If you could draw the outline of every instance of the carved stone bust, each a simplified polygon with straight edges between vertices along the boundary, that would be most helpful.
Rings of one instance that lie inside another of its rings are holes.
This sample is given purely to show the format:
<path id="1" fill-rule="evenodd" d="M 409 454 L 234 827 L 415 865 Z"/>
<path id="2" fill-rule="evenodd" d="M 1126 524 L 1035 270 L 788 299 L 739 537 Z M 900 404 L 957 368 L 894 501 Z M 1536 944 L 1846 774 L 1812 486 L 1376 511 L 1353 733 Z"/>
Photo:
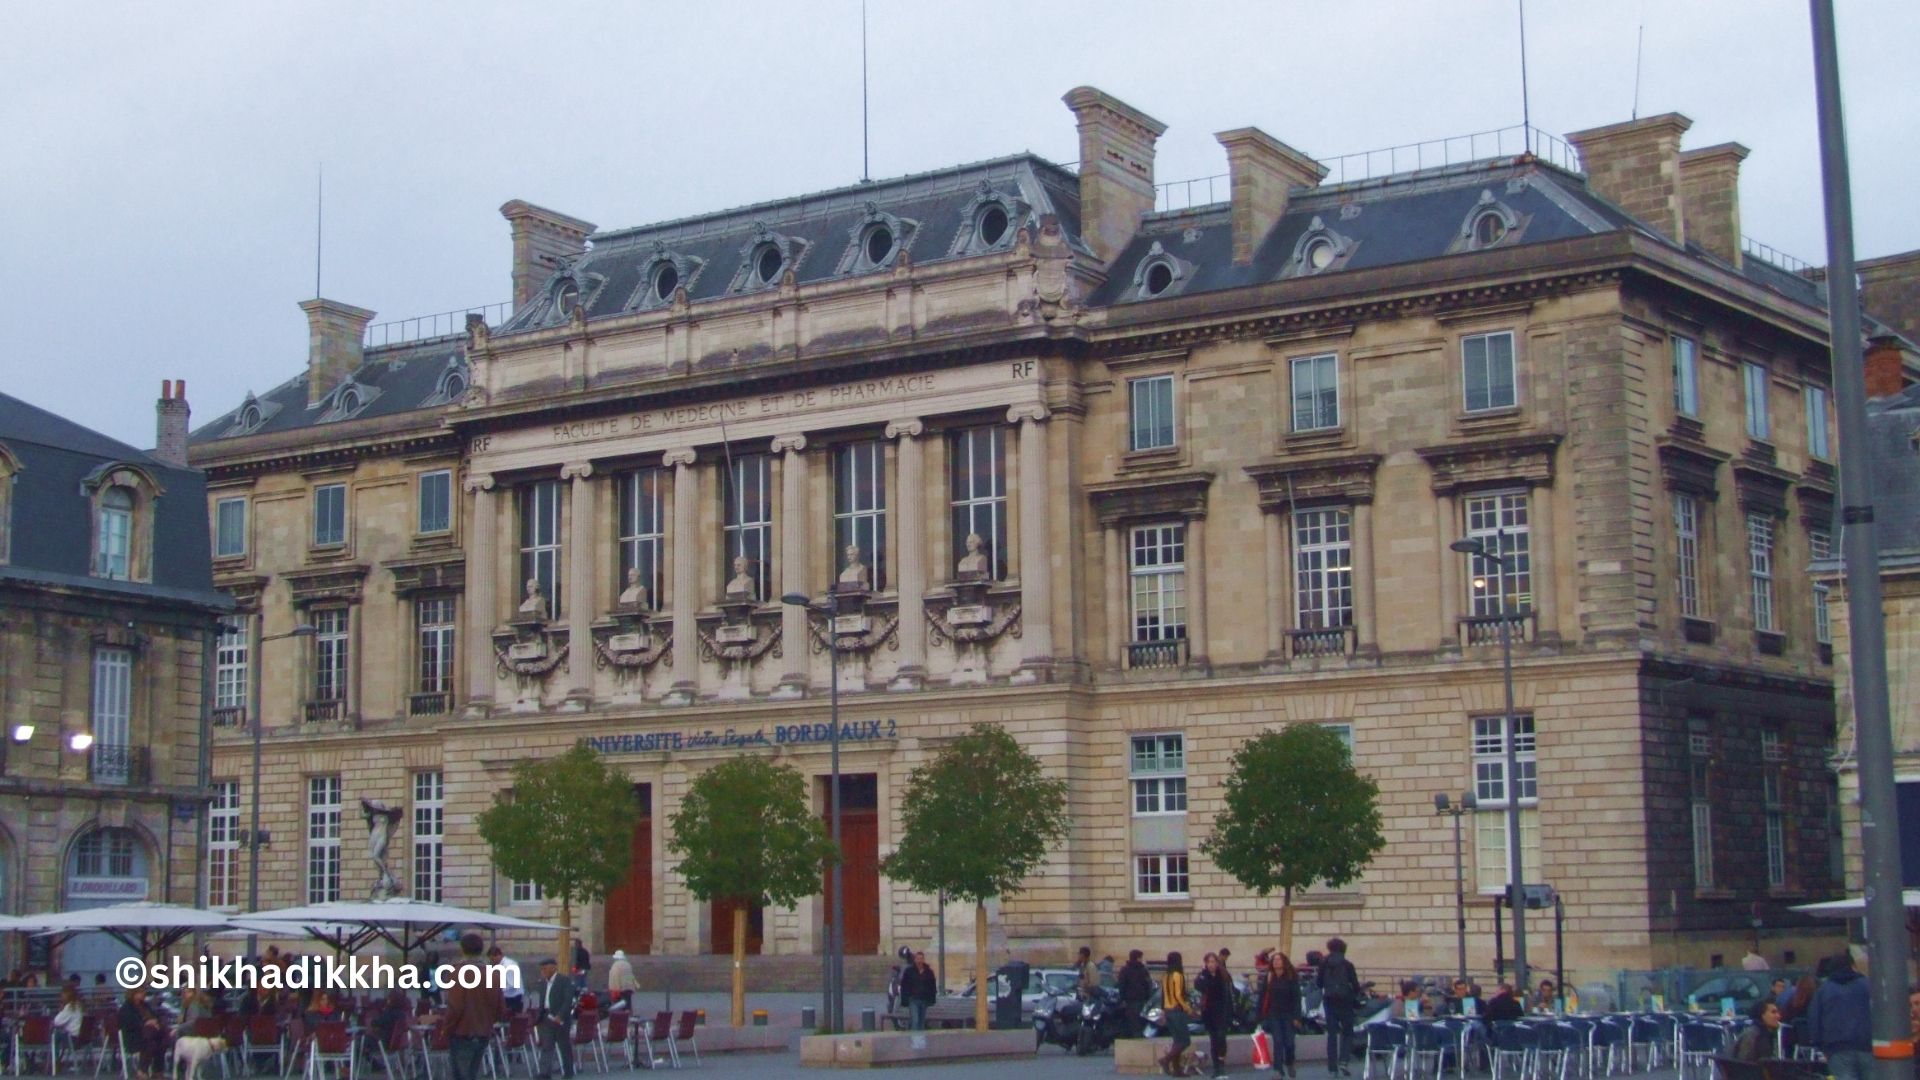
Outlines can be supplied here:
<path id="1" fill-rule="evenodd" d="M 733 576 L 725 586 L 725 598 L 730 601 L 758 601 L 757 583 L 751 572 L 751 560 L 744 556 L 737 556 L 732 560 Z"/>
<path id="2" fill-rule="evenodd" d="M 840 589 L 847 590 L 871 591 L 871 575 L 869 569 L 863 562 L 861 548 L 857 545 L 849 545 L 844 549 L 845 566 L 838 579 Z"/>
<path id="3" fill-rule="evenodd" d="M 962 578 L 985 577 L 989 575 L 989 565 L 984 550 L 984 541 L 978 533 L 969 533 L 965 539 L 966 552 L 957 563 L 956 570 L 957 575 Z"/>
<path id="4" fill-rule="evenodd" d="M 528 578 L 525 584 L 525 595 L 517 611 L 521 618 L 545 622 L 549 617 L 549 611 L 546 599 L 540 590 L 538 579 Z"/>
<path id="5" fill-rule="evenodd" d="M 624 609 L 645 609 L 648 605 L 648 591 L 641 581 L 640 573 L 637 568 L 629 568 L 626 574 L 624 587 L 617 600 L 617 605 Z"/>

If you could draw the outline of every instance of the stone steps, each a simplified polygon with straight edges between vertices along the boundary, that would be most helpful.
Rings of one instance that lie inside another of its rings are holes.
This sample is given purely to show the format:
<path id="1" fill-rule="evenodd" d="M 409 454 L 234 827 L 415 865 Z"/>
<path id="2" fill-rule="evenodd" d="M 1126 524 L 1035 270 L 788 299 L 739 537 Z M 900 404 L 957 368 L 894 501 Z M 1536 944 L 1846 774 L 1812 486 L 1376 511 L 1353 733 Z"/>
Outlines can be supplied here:
<path id="1" fill-rule="evenodd" d="M 731 956 L 722 955 L 648 955 L 628 957 L 641 988 L 648 990 L 669 986 L 681 992 L 728 992 L 731 987 Z M 749 956 L 745 960 L 746 983 L 754 992 L 818 992 L 821 986 L 821 957 L 814 955 Z M 843 962 L 848 993 L 885 993 L 893 961 L 889 956 L 847 956 Z M 595 955 L 591 985 L 605 986 L 610 956 Z"/>

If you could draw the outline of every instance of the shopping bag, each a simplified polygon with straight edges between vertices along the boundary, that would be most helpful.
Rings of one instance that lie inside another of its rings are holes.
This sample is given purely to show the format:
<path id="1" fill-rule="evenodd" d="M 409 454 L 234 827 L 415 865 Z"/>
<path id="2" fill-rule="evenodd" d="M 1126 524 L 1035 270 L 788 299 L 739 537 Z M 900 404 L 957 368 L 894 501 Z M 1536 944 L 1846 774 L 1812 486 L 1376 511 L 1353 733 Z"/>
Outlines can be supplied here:
<path id="1" fill-rule="evenodd" d="M 1272 1066 L 1273 1060 L 1270 1037 L 1265 1030 L 1256 1030 L 1252 1037 L 1252 1065 L 1257 1068 L 1267 1068 Z"/>

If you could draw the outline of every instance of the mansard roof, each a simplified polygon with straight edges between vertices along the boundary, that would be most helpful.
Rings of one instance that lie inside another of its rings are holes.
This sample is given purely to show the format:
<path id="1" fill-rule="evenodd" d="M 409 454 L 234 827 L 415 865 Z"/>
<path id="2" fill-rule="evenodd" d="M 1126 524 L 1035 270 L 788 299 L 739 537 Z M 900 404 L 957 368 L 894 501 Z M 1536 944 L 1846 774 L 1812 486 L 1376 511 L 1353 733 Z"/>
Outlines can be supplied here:
<path id="1" fill-rule="evenodd" d="M 196 429 L 190 436 L 190 445 L 201 446 L 244 435 L 271 434 L 309 428 L 325 428 L 344 421 L 380 419 L 449 403 L 444 390 L 449 373 L 457 372 L 462 386 L 467 382 L 466 338 L 460 335 L 366 350 L 364 362 L 333 392 L 309 407 L 306 371 L 260 395 L 251 394 L 232 409 Z M 351 411 L 339 409 L 341 391 L 353 387 L 362 405 Z M 250 406 L 257 408 L 257 423 L 243 423 Z"/>

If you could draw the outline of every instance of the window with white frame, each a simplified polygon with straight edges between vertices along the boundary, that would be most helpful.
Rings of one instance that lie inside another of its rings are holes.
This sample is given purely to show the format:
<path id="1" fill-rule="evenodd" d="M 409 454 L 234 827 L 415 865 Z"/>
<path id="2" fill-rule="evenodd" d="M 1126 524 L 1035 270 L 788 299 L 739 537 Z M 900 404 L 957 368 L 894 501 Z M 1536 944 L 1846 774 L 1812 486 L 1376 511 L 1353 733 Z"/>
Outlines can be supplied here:
<path id="1" fill-rule="evenodd" d="M 1185 526 L 1183 522 L 1134 527 L 1130 532 L 1130 565 L 1132 641 L 1137 644 L 1186 639 L 1186 603 Z"/>
<path id="2" fill-rule="evenodd" d="M 1829 607 L 1831 588 L 1827 582 L 1817 580 L 1812 583 L 1813 619 L 1816 643 L 1831 645 L 1831 613 Z M 1831 534 L 1825 530 L 1810 530 L 1808 534 L 1810 558 L 1816 561 L 1829 559 L 1833 556 Z"/>
<path id="3" fill-rule="evenodd" d="M 1677 335 L 1672 338 L 1672 361 L 1675 411 L 1682 416 L 1695 417 L 1699 416 L 1697 353 L 1697 345 L 1693 339 Z"/>
<path id="4" fill-rule="evenodd" d="M 216 644 L 215 687 L 214 709 L 245 709 L 249 702 L 251 635 L 251 617 L 243 614 L 230 617 L 223 622 Z"/>
<path id="5" fill-rule="evenodd" d="M 1472 615 L 1479 616 L 1526 613 L 1532 610 L 1530 542 L 1530 513 L 1528 492 L 1521 490 L 1472 495 L 1464 500 L 1467 537 L 1480 541 L 1486 550 L 1503 556 L 1499 561 L 1477 554 L 1470 556 Z"/>
<path id="6" fill-rule="evenodd" d="M 1689 726 L 1688 757 L 1692 858 L 1696 888 L 1707 889 L 1714 887 L 1714 867 L 1712 809 L 1712 738 L 1704 720 L 1694 719 Z"/>
<path id="7" fill-rule="evenodd" d="M 1143 899 L 1183 899 L 1189 896 L 1190 885 L 1188 856 L 1183 854 L 1162 853 L 1135 855 L 1136 897 Z"/>
<path id="8" fill-rule="evenodd" d="M 227 780 L 213 782 L 209 813 L 207 887 L 207 905 L 214 908 L 238 905 L 237 883 L 239 854 L 241 845 L 239 787 L 238 781 Z"/>
<path id="9" fill-rule="evenodd" d="M 1699 501 L 1693 494 L 1675 493 L 1672 498 L 1678 604 L 1681 615 L 1690 618 L 1700 618 L 1702 609 L 1699 568 L 1700 539 L 1699 526 Z"/>
<path id="10" fill-rule="evenodd" d="M 1477 811 L 1474 822 L 1476 857 L 1476 885 L 1479 893 L 1503 893 L 1508 881 L 1509 853 L 1506 811 L 1509 789 L 1506 759 L 1506 724 L 1502 716 L 1481 716 L 1472 719 L 1472 754 Z M 1521 808 L 1521 824 L 1523 873 L 1540 881 L 1537 760 L 1534 718 L 1530 715 L 1514 715 L 1514 752 L 1517 781 L 1513 786 Z"/>
<path id="11" fill-rule="evenodd" d="M 1766 513 L 1748 512 L 1747 523 L 1750 582 L 1750 600 L 1754 626 L 1757 631 L 1775 632 L 1773 564 L 1774 560 L 1774 519 Z"/>
<path id="12" fill-rule="evenodd" d="M 1329 429 L 1340 427 L 1338 383 L 1338 361 L 1335 353 L 1315 356 L 1295 358 L 1290 361 L 1291 395 L 1293 413 L 1292 426 L 1295 432 Z"/>
<path id="13" fill-rule="evenodd" d="M 514 904 L 528 904 L 544 902 L 545 897 L 543 888 L 537 882 L 513 880 L 510 884 L 510 902 Z"/>
<path id="14" fill-rule="evenodd" d="M 341 897 L 341 866 L 342 784 L 339 775 L 310 776 L 307 814 L 306 903 L 337 902 Z"/>
<path id="15" fill-rule="evenodd" d="M 419 598 L 415 603 L 418 652 L 418 693 L 448 694 L 453 690 L 456 640 L 456 620 L 455 599 L 449 595 Z"/>
<path id="16" fill-rule="evenodd" d="M 1763 765 L 1761 770 L 1768 878 L 1769 888 L 1784 888 L 1787 884 L 1786 833 L 1785 826 L 1786 817 L 1780 763 L 1785 761 L 1778 733 L 1764 730 L 1760 736 Z"/>
<path id="17" fill-rule="evenodd" d="M 417 531 L 422 534 L 437 534 L 450 532 L 452 522 L 452 472 L 444 469 L 422 473 L 418 479 Z"/>
<path id="18" fill-rule="evenodd" d="M 734 576 L 733 561 L 739 558 L 747 559 L 747 571 L 755 581 L 757 598 L 764 601 L 770 598 L 771 570 L 770 561 L 773 515 L 770 488 L 771 458 L 765 454 L 742 454 L 734 457 L 730 464 L 723 464 L 723 584 Z"/>
<path id="19" fill-rule="evenodd" d="M 662 593 L 664 526 L 662 488 L 663 470 L 648 468 L 622 474 L 616 481 L 618 496 L 617 541 L 619 562 L 616 595 L 626 589 L 630 570 L 637 572 L 638 582 L 646 591 L 649 607 L 659 608 Z"/>
<path id="20" fill-rule="evenodd" d="M 344 545 L 346 535 L 346 502 L 347 490 L 345 484 L 335 483 L 316 486 L 313 493 L 313 545 L 317 547 Z"/>
<path id="21" fill-rule="evenodd" d="M 1130 770 L 1133 799 L 1133 812 L 1137 815 L 1183 813 L 1187 811 L 1187 785 L 1184 754 L 1184 737 L 1179 734 L 1132 736 Z"/>
<path id="22" fill-rule="evenodd" d="M 1128 380 L 1130 406 L 1129 447 L 1132 452 L 1171 448 L 1175 445 L 1174 394 L 1174 379 L 1172 375 L 1159 375 Z"/>
<path id="23" fill-rule="evenodd" d="M 443 889 L 444 787 L 442 773 L 437 771 L 415 773 L 413 778 L 412 853 L 413 899 L 437 904 L 442 901 Z"/>
<path id="24" fill-rule="evenodd" d="M 1808 385 L 1804 392 L 1808 447 L 1809 454 L 1814 458 L 1829 459 L 1831 455 L 1828 415 L 1828 391 L 1823 387 Z"/>
<path id="25" fill-rule="evenodd" d="M 1353 625 L 1353 601 L 1351 518 L 1347 509 L 1322 509 L 1296 512 L 1294 522 L 1297 628 L 1303 630 L 1339 628 Z"/>
<path id="26" fill-rule="evenodd" d="M 115 580 L 130 579 L 134 498 L 131 488 L 115 485 L 101 495 L 97 515 L 95 564 L 97 576 Z"/>
<path id="27" fill-rule="evenodd" d="M 562 486 L 558 480 L 542 480 L 523 485 L 519 490 L 520 532 L 520 579 L 515 595 L 521 595 L 527 581 L 534 582 L 538 594 L 544 599 L 549 619 L 561 618 L 562 504 Z"/>
<path id="28" fill-rule="evenodd" d="M 834 519 L 835 539 L 830 580 L 838 581 L 839 573 L 846 568 L 845 553 L 849 547 L 857 547 L 868 570 L 871 588 L 876 591 L 886 589 L 887 570 L 886 547 L 887 501 L 884 443 L 877 441 L 864 441 L 838 447 L 834 452 Z"/>
<path id="29" fill-rule="evenodd" d="M 134 751 L 131 744 L 132 678 L 133 654 L 129 648 L 103 647 L 95 650 L 93 656 L 91 718 L 91 730 L 94 740 L 91 750 L 91 775 L 95 782 L 121 784 L 129 782 Z"/>
<path id="30" fill-rule="evenodd" d="M 1005 428 L 998 426 L 965 429 L 954 433 L 949 442 L 952 556 L 956 563 L 967 551 L 968 536 L 979 536 L 991 578 L 1002 581 L 1007 575 L 1008 543 L 1005 455 Z"/>
<path id="31" fill-rule="evenodd" d="M 1468 336 L 1462 339 L 1463 387 L 1466 412 L 1478 412 L 1514 407 L 1517 400 L 1513 334 L 1508 331 Z"/>
<path id="32" fill-rule="evenodd" d="M 316 631 L 313 637 L 313 701 L 346 701 L 350 675 L 350 618 L 348 609 L 341 607 L 315 609 L 310 612 L 310 620 Z"/>
<path id="33" fill-rule="evenodd" d="M 1746 361 L 1742 366 L 1745 409 L 1745 427 L 1748 437 L 1759 440 L 1770 440 L 1769 371 L 1764 365 Z"/>
<path id="34" fill-rule="evenodd" d="M 1132 803 L 1131 842 L 1137 897 L 1144 899 L 1185 898 L 1188 893 L 1186 830 L 1188 805 L 1184 735 L 1177 733 L 1136 734 L 1129 738 L 1129 775 Z"/>
<path id="35" fill-rule="evenodd" d="M 216 558 L 230 558 L 244 556 L 247 550 L 247 518 L 248 502 L 245 497 L 219 498 L 215 504 L 215 543 L 214 554 Z"/>

